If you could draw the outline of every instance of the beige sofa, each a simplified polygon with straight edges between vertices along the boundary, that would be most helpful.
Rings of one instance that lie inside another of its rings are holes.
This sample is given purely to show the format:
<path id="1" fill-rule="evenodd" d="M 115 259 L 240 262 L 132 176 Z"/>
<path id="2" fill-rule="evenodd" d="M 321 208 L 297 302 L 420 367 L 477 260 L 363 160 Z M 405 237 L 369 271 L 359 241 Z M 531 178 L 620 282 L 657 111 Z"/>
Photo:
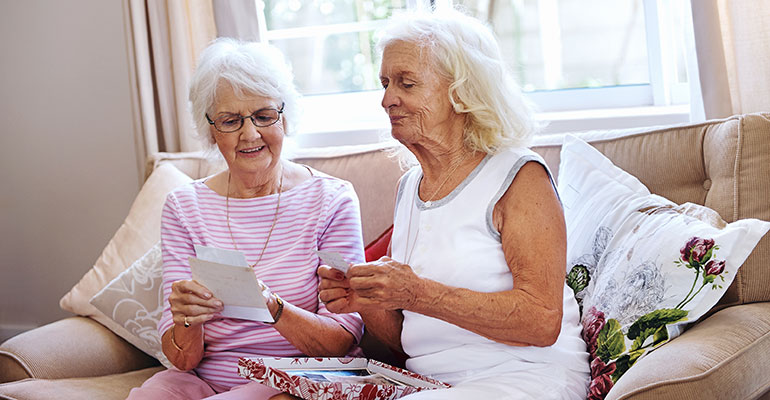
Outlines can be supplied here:
<path id="1" fill-rule="evenodd" d="M 770 399 L 770 264 L 770 237 L 764 237 L 744 265 L 725 296 L 712 311 L 680 336 L 639 360 L 613 388 L 607 399 Z M 652 191 L 678 203 L 689 202 L 703 204 L 717 211 L 727 222 L 751 217 L 770 221 L 770 113 L 739 116 L 697 124 L 632 132 L 591 132 L 579 134 L 622 168 L 639 178 Z M 79 398 L 88 399 L 123 399 L 128 391 L 162 368 L 156 360 L 113 333 L 97 315 L 70 317 L 21 334 L 0 345 L 0 398 L 17 399 Z M 352 146 L 334 149 L 332 154 L 306 154 L 299 161 L 353 182 L 361 202 L 365 244 L 372 241 L 391 224 L 395 182 L 402 173 L 396 162 L 375 146 Z M 158 154 L 151 160 L 150 171 L 167 162 L 194 178 L 204 176 L 219 168 L 196 155 L 182 154 Z M 558 179 L 560 136 L 545 136 L 537 139 L 533 148 L 544 157 Z M 363 346 L 370 357 L 393 361 L 376 343 L 367 338 Z M 116 264 L 131 262 L 151 246 L 149 241 L 123 253 L 130 254 Z M 99 277 L 102 281 L 112 279 L 119 272 L 114 270 Z M 109 246 L 119 246 L 124 234 L 117 234 Z M 109 267 L 110 259 L 103 256 L 99 261 Z"/>

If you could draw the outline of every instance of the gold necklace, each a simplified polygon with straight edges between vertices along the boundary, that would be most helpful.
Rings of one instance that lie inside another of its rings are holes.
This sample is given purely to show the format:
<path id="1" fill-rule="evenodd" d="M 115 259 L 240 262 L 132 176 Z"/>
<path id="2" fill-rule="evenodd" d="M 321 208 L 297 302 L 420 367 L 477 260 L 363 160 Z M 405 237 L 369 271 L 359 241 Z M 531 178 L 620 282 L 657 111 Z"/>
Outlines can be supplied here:
<path id="1" fill-rule="evenodd" d="M 279 184 L 277 204 L 272 224 L 266 240 L 259 257 L 255 263 L 250 265 L 252 269 L 260 262 L 264 255 L 277 221 L 282 189 L 283 177 L 283 170 L 281 170 L 281 176 Z M 226 220 L 229 233 L 235 249 L 238 252 L 238 248 L 231 229 L 229 213 L 229 191 L 231 176 L 228 170 L 228 176 L 226 198 Z"/>
<path id="2" fill-rule="evenodd" d="M 447 174 L 446 178 L 442 181 L 435 191 L 427 198 L 425 202 L 425 206 L 429 208 L 432 206 L 432 199 L 436 196 L 446 183 L 451 176 L 452 176 L 459 166 L 459 165 L 463 163 L 467 157 L 467 152 L 450 170 Z M 416 191 L 417 195 L 419 195 L 419 185 Z"/>
<path id="3" fill-rule="evenodd" d="M 414 195 L 415 198 L 410 206 L 410 210 L 408 223 L 407 234 L 404 258 L 404 263 L 410 266 L 409 262 L 414 251 L 419 234 L 419 224 L 416 230 L 414 239 L 410 251 L 408 247 L 410 242 L 413 211 L 415 207 L 416 200 L 419 196 L 419 182 Z M 445 178 L 438 187 L 427 199 L 424 203 L 427 208 L 431 208 L 433 198 L 436 196 L 460 165 L 464 162 L 468 155 L 467 152 L 450 170 Z"/>

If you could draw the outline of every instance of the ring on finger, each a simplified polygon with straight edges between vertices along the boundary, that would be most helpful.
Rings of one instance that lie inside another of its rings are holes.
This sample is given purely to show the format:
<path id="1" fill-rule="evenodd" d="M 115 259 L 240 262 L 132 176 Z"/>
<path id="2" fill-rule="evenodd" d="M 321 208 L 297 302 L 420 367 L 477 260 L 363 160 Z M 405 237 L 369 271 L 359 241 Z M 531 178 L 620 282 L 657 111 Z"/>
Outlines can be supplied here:
<path id="1" fill-rule="evenodd" d="M 190 323 L 188 322 L 188 318 L 185 314 L 183 321 L 184 326 L 185 328 L 189 328 L 190 327 Z"/>

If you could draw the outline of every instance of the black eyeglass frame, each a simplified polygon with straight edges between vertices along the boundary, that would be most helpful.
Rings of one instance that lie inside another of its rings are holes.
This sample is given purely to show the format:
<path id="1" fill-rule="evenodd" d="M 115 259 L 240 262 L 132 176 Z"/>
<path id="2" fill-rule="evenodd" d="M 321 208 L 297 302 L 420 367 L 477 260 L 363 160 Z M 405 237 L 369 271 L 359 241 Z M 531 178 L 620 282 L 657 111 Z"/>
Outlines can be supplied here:
<path id="1" fill-rule="evenodd" d="M 243 127 L 244 119 L 248 118 L 257 127 L 267 127 L 271 126 L 275 124 L 281 120 L 282 113 L 284 112 L 285 104 L 286 103 L 282 102 L 280 109 L 272 108 L 263 108 L 255 111 L 251 114 L 246 116 L 238 115 L 236 116 L 241 120 L 237 128 L 229 131 L 224 131 L 220 129 L 216 126 L 215 121 L 210 118 L 207 113 L 205 115 L 206 119 L 209 124 L 214 126 L 216 130 L 222 133 L 231 133 L 239 131 Z M 278 118 L 274 121 L 269 124 L 265 125 L 261 125 L 257 123 L 255 116 L 258 113 L 267 110 L 275 110 L 278 114 Z M 231 117 L 235 117 L 235 115 L 231 115 Z"/>

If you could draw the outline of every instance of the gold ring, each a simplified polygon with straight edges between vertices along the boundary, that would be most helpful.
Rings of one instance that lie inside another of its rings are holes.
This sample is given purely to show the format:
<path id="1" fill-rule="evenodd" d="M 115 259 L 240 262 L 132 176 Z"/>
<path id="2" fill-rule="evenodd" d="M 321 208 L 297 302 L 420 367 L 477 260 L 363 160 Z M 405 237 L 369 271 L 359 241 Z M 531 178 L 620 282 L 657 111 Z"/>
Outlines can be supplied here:
<path id="1" fill-rule="evenodd" d="M 188 317 L 186 316 L 184 316 L 184 327 L 189 329 L 190 325 L 188 321 Z"/>

